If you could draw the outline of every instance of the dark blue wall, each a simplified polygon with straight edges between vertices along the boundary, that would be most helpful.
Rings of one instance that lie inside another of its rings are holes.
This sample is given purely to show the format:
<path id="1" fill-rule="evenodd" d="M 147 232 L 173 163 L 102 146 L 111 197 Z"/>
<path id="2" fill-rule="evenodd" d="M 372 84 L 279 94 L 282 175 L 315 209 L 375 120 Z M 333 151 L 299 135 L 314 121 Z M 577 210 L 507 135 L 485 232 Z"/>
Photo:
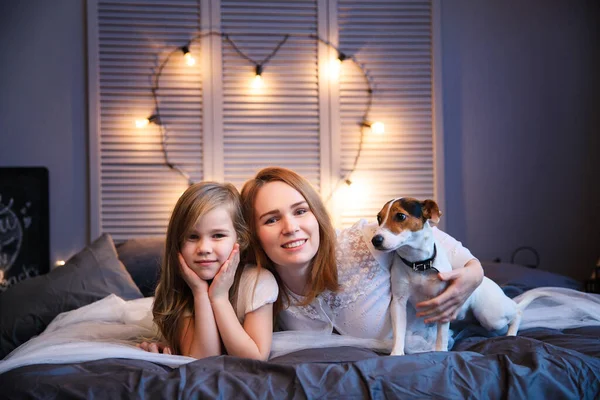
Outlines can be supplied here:
<path id="1" fill-rule="evenodd" d="M 0 166 L 45 166 L 49 169 L 51 260 L 65 259 L 85 246 L 88 237 L 87 198 L 88 188 L 87 153 L 86 47 L 84 0 L 66 0 L 54 1 L 36 0 L 18 1 L 0 1 Z"/>
<path id="2" fill-rule="evenodd" d="M 589 277 L 593 266 L 600 256 L 600 164 L 598 155 L 600 148 L 599 94 L 600 66 L 598 59 L 600 21 L 597 1 L 549 1 L 543 0 L 475 1 L 462 0 L 442 3 L 443 83 L 447 230 L 463 242 L 482 260 L 499 257 L 504 261 L 509 260 L 513 250 L 520 246 L 533 246 L 540 254 L 542 268 L 582 278 Z M 522 262 L 534 260 L 522 252 Z"/>

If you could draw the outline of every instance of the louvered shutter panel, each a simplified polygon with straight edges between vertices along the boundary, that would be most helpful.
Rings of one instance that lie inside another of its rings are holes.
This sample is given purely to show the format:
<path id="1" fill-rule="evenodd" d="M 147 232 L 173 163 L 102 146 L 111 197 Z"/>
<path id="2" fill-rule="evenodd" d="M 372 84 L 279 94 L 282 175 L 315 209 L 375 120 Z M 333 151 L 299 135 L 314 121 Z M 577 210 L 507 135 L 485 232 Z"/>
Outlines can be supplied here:
<path id="1" fill-rule="evenodd" d="M 372 134 L 369 129 L 365 129 L 363 147 L 356 171 L 352 176 L 353 186 L 340 188 L 343 195 L 340 221 L 342 226 L 349 226 L 359 218 L 375 219 L 377 213 L 385 202 L 393 198 L 410 196 L 422 199 L 434 197 L 434 167 L 432 112 L 432 7 L 430 1 L 380 1 L 338 0 L 339 47 L 346 53 L 353 56 L 364 65 L 372 79 L 374 92 L 373 105 L 368 118 L 372 121 L 382 121 L 385 125 L 385 133 L 381 135 Z M 343 62 L 340 79 L 341 165 L 344 172 L 351 170 L 359 145 L 360 131 L 358 125 L 366 104 L 365 82 L 360 70 L 347 62 Z"/>
<path id="2" fill-rule="evenodd" d="M 96 2 L 97 28 L 97 54 L 90 56 L 97 59 L 98 103 L 97 129 L 99 201 L 99 231 L 110 233 L 116 241 L 137 237 L 160 235 L 165 233 L 171 211 L 177 199 L 187 186 L 187 180 L 164 164 L 160 130 L 152 124 L 140 129 L 135 127 L 134 120 L 150 116 L 154 110 L 151 88 L 152 71 L 176 48 L 184 44 L 198 31 L 199 9 L 197 0 L 117 1 L 100 1 Z M 202 180 L 202 77 L 199 65 L 191 67 L 184 63 L 183 53 L 176 51 L 165 66 L 160 79 L 158 96 L 162 123 L 166 129 L 169 160 L 187 172 L 194 181 Z M 200 54 L 199 44 L 191 47 L 192 54 Z"/>
<path id="3" fill-rule="evenodd" d="M 299 36 L 291 36 L 278 52 L 264 68 L 263 76 L 264 88 L 260 90 L 253 90 L 251 85 L 254 75 L 254 66 L 240 56 L 226 40 L 222 41 L 223 67 L 223 127 L 224 179 L 239 187 L 259 169 L 270 164 L 291 168 L 306 177 L 318 188 L 320 179 L 319 96 L 317 82 L 317 42 L 307 36 L 317 34 L 317 1 L 300 0 L 247 2 L 221 0 L 221 30 L 229 34 L 240 50 L 258 62 L 265 59 L 286 33 Z"/>
<path id="4" fill-rule="evenodd" d="M 151 73 L 174 50 L 160 78 L 159 100 L 162 123 L 166 127 L 169 161 L 178 165 L 195 181 L 210 179 L 230 181 L 239 187 L 260 168 L 269 165 L 287 166 L 306 176 L 318 189 L 322 183 L 326 198 L 338 177 L 351 169 L 358 150 L 361 119 L 368 99 L 363 75 L 350 61 L 343 64 L 339 84 L 323 78 L 328 56 L 310 35 L 316 34 L 337 44 L 346 54 L 353 55 L 368 71 L 375 92 L 369 120 L 385 122 L 386 132 L 380 137 L 365 130 L 363 147 L 351 189 L 342 185 L 336 192 L 332 210 L 338 226 L 348 226 L 360 218 L 372 219 L 383 203 L 396 196 L 434 197 L 434 177 L 432 109 L 432 7 L 430 1 L 403 1 L 307 0 L 247 2 L 204 0 L 144 0 L 120 2 L 89 1 L 90 39 L 90 145 L 92 236 L 108 231 L 116 240 L 164 234 L 174 202 L 187 186 L 187 181 L 164 164 L 159 128 L 153 125 L 137 130 L 133 121 L 154 113 Z M 243 52 L 260 63 L 286 34 L 292 35 L 264 68 L 262 92 L 251 89 L 255 66 L 240 56 L 227 41 L 215 38 L 203 53 L 199 41 L 190 48 L 198 61 L 195 67 L 186 66 L 178 49 L 199 31 L 200 9 L 211 11 L 202 13 L 203 32 L 212 28 L 227 33 Z M 319 76 L 318 65 L 324 68 Z"/>

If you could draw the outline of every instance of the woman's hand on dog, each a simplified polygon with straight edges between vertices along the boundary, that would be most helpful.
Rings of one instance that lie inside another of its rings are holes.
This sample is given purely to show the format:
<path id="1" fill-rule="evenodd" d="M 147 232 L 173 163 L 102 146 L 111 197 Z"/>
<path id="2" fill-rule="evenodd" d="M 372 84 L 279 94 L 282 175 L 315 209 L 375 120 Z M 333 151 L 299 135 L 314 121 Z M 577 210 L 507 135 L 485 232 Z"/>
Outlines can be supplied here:
<path id="1" fill-rule="evenodd" d="M 482 266 L 478 260 L 472 259 L 462 268 L 438 274 L 439 279 L 450 282 L 445 291 L 433 299 L 416 304 L 417 312 L 417 317 L 425 317 L 425 323 L 440 322 L 449 322 L 456 319 L 461 307 L 467 299 L 481 283 L 484 275 Z"/>

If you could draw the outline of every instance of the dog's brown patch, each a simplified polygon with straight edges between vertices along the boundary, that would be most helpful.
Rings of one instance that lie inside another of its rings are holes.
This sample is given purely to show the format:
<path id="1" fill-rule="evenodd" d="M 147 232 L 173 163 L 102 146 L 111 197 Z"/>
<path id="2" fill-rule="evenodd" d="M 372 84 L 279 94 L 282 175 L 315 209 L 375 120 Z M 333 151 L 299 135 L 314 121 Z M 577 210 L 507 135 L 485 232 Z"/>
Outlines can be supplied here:
<path id="1" fill-rule="evenodd" d="M 421 230 L 425 221 L 422 217 L 421 206 L 418 200 L 411 198 L 402 198 L 394 202 L 388 210 L 389 201 L 380 212 L 381 216 L 381 221 L 385 221 L 385 226 L 391 233 L 398 234 L 405 230 L 416 231 Z"/>
<path id="2" fill-rule="evenodd" d="M 422 229 L 427 219 L 434 223 L 438 223 L 440 219 L 441 213 L 437 204 L 434 200 L 429 199 L 422 201 L 412 198 L 402 198 L 400 199 L 388 201 L 377 215 L 377 219 L 380 226 L 385 220 L 385 227 L 396 235 L 405 230 L 416 231 Z"/>
<path id="3" fill-rule="evenodd" d="M 389 204 L 395 200 L 391 200 L 387 202 L 379 212 L 377 215 L 377 221 L 380 226 L 381 224 L 386 218 L 387 213 Z"/>
<path id="4" fill-rule="evenodd" d="M 430 199 L 427 199 L 422 202 L 423 217 L 430 220 L 434 223 L 439 223 L 440 218 L 442 214 L 436 202 Z"/>

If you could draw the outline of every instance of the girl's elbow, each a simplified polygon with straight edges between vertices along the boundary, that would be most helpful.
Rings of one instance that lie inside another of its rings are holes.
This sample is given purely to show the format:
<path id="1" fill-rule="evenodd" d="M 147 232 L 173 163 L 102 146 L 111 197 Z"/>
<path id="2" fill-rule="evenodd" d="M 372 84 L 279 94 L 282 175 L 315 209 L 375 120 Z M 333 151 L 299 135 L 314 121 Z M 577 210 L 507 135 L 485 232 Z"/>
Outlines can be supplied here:
<path id="1" fill-rule="evenodd" d="M 202 359 L 214 356 L 218 356 L 223 354 L 219 351 L 204 351 L 200 352 L 189 352 L 189 354 L 182 354 L 182 355 L 193 358 L 198 359 Z"/>
<path id="2" fill-rule="evenodd" d="M 257 346 L 256 352 L 252 352 L 248 357 L 255 360 L 264 361 L 268 360 L 270 353 L 270 348 L 266 349 L 261 349 Z"/>
<path id="3" fill-rule="evenodd" d="M 258 346 L 259 358 L 260 360 L 264 361 L 268 360 L 271 352 L 271 343 L 268 343 L 268 346 L 267 344 L 263 344 L 263 346 Z"/>
<path id="4" fill-rule="evenodd" d="M 267 361 L 269 357 L 269 353 L 265 354 L 259 353 L 255 355 L 249 358 L 256 360 L 261 361 Z"/>
<path id="5" fill-rule="evenodd" d="M 243 355 L 239 355 L 242 357 L 260 361 L 267 361 L 270 354 L 270 349 L 266 351 L 262 351 L 258 348 L 257 351 L 245 352 L 247 353 Z"/>

